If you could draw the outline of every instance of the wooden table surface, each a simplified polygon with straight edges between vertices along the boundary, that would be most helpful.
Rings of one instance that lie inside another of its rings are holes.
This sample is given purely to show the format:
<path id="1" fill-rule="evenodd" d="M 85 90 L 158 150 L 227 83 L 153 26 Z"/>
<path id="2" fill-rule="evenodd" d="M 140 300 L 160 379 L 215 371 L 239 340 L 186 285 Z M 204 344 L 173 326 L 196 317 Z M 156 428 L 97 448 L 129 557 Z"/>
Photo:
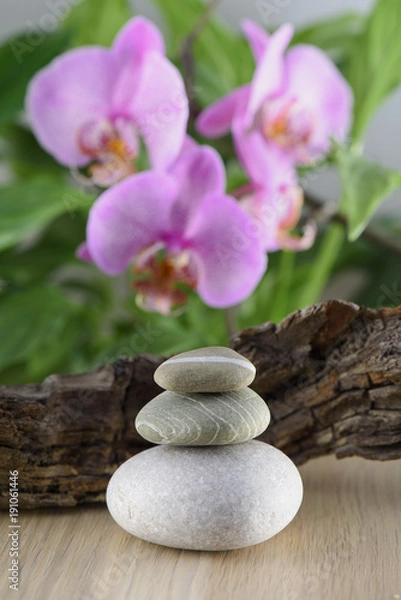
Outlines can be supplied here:
<path id="1" fill-rule="evenodd" d="M 377 463 L 355 458 L 337 461 L 333 456 L 316 460 L 300 468 L 305 486 L 304 502 L 296 518 L 285 530 L 269 541 L 247 549 L 214 553 L 175 550 L 147 543 L 127 534 L 116 525 L 103 506 L 25 511 L 20 516 L 20 575 L 19 592 L 8 591 L 8 514 L 1 514 L 1 534 L 2 544 L 0 598 L 18 598 L 23 600 L 283 600 L 401 600 L 401 461 Z"/>

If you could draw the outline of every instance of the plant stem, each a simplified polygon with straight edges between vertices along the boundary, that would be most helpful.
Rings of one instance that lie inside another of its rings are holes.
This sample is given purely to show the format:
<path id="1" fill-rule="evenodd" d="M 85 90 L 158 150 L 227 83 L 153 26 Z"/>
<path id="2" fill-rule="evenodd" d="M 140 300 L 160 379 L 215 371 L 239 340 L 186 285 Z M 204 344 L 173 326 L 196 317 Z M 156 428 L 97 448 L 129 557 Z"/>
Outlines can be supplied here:
<path id="1" fill-rule="evenodd" d="M 343 226 L 336 222 L 332 222 L 327 229 L 319 250 L 319 254 L 317 260 L 313 265 L 311 269 L 311 276 L 308 280 L 299 297 L 299 307 L 302 308 L 311 304 L 318 302 L 325 287 L 329 279 L 345 237 L 345 232 Z"/>
<path id="2" fill-rule="evenodd" d="M 275 323 L 279 322 L 288 314 L 288 303 L 295 263 L 295 253 L 287 250 L 282 250 L 281 252 L 278 278 L 276 283 L 272 309 L 269 315 L 269 320 Z"/>
<path id="3" fill-rule="evenodd" d="M 228 308 L 224 310 L 225 321 L 227 334 L 229 339 L 233 336 L 238 332 L 237 321 L 237 306 L 233 306 Z"/>
<path id="4" fill-rule="evenodd" d="M 183 66 L 184 76 L 184 80 L 190 106 L 190 115 L 192 119 L 199 115 L 200 110 L 195 98 L 195 79 L 193 53 L 192 52 L 194 44 L 204 28 L 205 28 L 211 16 L 221 2 L 221 0 L 211 0 L 194 25 L 192 29 L 183 42 L 180 55 Z"/>

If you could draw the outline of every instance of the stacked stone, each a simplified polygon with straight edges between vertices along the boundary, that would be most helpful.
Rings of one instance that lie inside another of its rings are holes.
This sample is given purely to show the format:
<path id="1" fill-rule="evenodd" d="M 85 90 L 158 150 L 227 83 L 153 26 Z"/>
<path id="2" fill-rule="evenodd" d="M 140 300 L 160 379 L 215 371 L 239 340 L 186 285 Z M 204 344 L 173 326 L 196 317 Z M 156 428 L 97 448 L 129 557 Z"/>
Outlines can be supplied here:
<path id="1" fill-rule="evenodd" d="M 207 348 L 181 354 L 166 361 L 156 371 L 154 377 L 159 386 L 167 390 L 148 403 L 138 414 L 135 425 L 140 435 L 152 443 L 161 444 L 194 446 L 232 444 L 247 441 L 261 434 L 269 426 L 270 414 L 265 401 L 247 386 L 254 380 L 256 370 L 252 363 L 232 350 L 225 348 Z"/>
<path id="2" fill-rule="evenodd" d="M 159 445 L 131 458 L 118 469 L 110 481 L 107 492 L 107 503 L 113 518 L 127 531 L 145 540 L 167 546 L 198 550 L 226 550 L 239 548 L 265 541 L 282 529 L 294 518 L 302 499 L 302 481 L 294 464 L 280 451 L 267 444 L 252 440 L 268 428 L 270 413 L 264 400 L 248 387 L 254 379 L 256 370 L 251 362 L 229 348 L 211 347 L 180 354 L 164 362 L 156 371 L 154 377 L 159 386 L 166 390 L 148 403 L 138 414 L 135 425 L 139 433 L 147 440 Z"/>

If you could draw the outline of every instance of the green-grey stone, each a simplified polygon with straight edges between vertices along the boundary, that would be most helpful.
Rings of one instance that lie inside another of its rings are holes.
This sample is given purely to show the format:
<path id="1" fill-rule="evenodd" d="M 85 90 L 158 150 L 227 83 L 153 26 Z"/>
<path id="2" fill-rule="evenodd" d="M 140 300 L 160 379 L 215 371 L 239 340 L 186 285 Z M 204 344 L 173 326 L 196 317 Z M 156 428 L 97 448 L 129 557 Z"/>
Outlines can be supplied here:
<path id="1" fill-rule="evenodd" d="M 135 426 L 140 435 L 150 442 L 158 444 L 183 445 L 218 445 L 240 443 L 254 438 L 262 433 L 268 426 L 270 419 L 270 412 L 264 400 L 257 394 L 249 388 L 216 394 L 200 393 L 180 393 L 167 391 L 160 394 L 143 407 L 137 416 Z"/>
<path id="2" fill-rule="evenodd" d="M 223 347 L 208 347 L 179 354 L 169 359 L 160 365 L 153 376 L 158 386 L 171 391 L 196 392 L 220 392 L 241 389 L 251 384 L 254 379 L 256 372 L 254 365 L 247 359 L 231 349 Z"/>

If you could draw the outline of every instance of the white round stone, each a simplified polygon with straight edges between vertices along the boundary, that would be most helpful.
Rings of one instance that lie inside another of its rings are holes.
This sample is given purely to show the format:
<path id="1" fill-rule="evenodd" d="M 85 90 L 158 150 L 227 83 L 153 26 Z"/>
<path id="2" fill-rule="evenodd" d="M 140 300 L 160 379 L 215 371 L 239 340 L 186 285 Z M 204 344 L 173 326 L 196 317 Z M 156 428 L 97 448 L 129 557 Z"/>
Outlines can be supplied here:
<path id="1" fill-rule="evenodd" d="M 302 480 L 297 469 L 290 459 L 280 451 L 269 445 L 258 441 L 250 441 L 241 444 L 210 447 L 198 447 L 158 446 L 135 455 L 118 468 L 110 480 L 107 491 L 107 505 L 112 516 L 120 526 L 128 532 L 149 542 L 184 549 L 215 551 L 235 549 L 259 543 L 269 539 L 289 524 L 299 509 L 303 494 Z"/>

